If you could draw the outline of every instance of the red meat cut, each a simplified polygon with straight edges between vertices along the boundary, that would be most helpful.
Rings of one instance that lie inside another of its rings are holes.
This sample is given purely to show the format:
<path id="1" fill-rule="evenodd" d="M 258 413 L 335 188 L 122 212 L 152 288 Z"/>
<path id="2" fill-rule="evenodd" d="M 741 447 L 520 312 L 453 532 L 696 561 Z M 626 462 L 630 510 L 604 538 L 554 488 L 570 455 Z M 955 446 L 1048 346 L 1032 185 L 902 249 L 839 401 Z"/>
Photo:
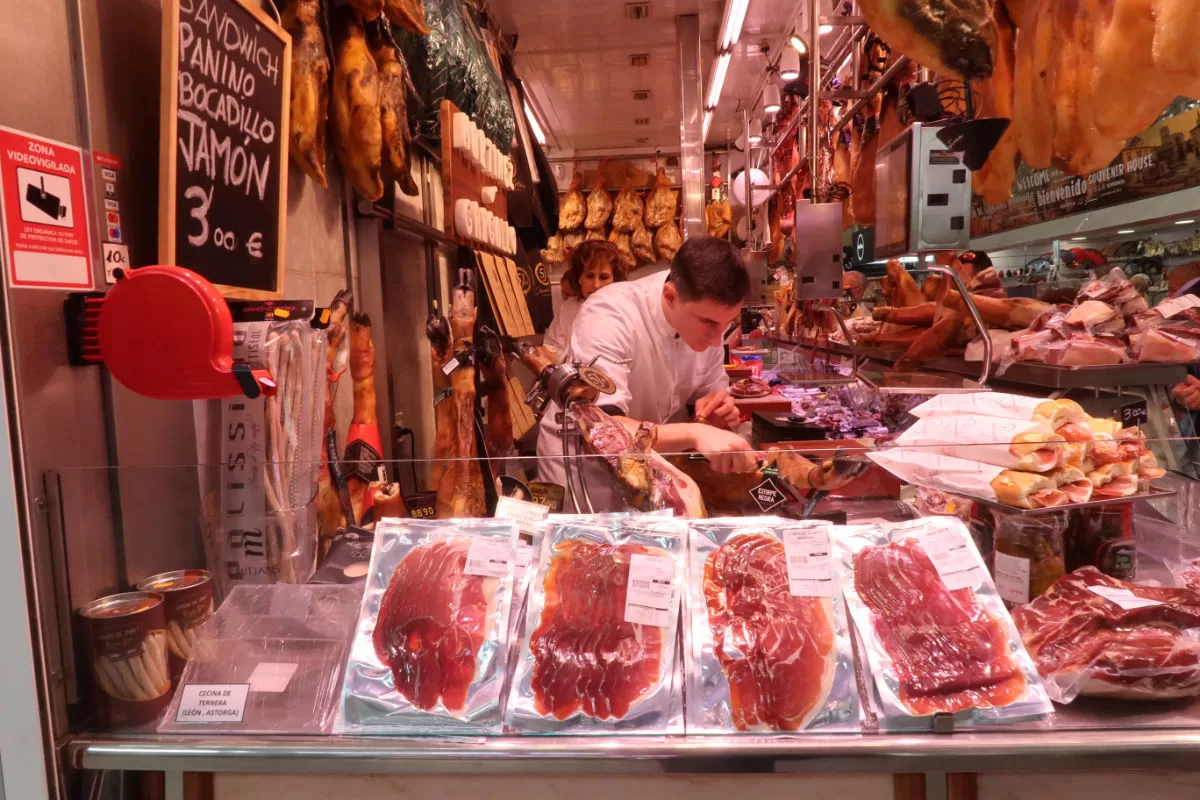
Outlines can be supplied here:
<path id="1" fill-rule="evenodd" d="M 761 728 L 792 731 L 802 729 L 822 707 L 829 693 L 836 660 L 831 601 L 827 598 L 791 596 L 784 545 L 776 538 L 763 534 L 748 534 L 733 537 L 706 558 L 703 585 L 715 652 L 728 682 L 733 724 L 739 732 Z"/>
<path id="2" fill-rule="evenodd" d="M 621 719 L 658 684 L 665 645 L 663 628 L 625 622 L 626 592 L 632 554 L 667 555 L 664 551 L 635 544 L 608 544 L 572 539 L 557 544 L 543 584 L 545 599 L 539 626 L 531 636 L 530 649 L 534 659 L 532 686 L 536 712 L 562 721 L 579 712 L 600 720 Z"/>
<path id="3" fill-rule="evenodd" d="M 972 589 L 948 590 L 930 559 L 916 540 L 907 539 L 887 545 L 863 548 L 854 558 L 854 581 L 857 594 L 872 613 L 874 630 L 888 656 L 892 659 L 901 703 L 913 714 L 920 715 L 1009 705 L 1022 697 L 1026 687 L 1025 678 L 1011 657 L 1006 636 L 999 622 L 979 604 Z"/>
<path id="4" fill-rule="evenodd" d="M 1200 695 L 1200 641 L 1184 630 L 1200 627 L 1200 595 L 1189 589 L 1150 587 L 1108 577 L 1093 567 L 1084 567 L 1059 579 L 1047 592 L 1026 606 L 1014 610 L 1013 618 L 1042 676 L 1061 678 L 1051 686 L 1060 690 L 1063 702 L 1078 694 L 1151 699 L 1166 699 Z M 1091 590 L 1090 586 L 1121 590 L 1157 604 L 1129 610 Z"/>
<path id="5" fill-rule="evenodd" d="M 469 689 L 475 678 L 478 654 L 487 632 L 489 615 L 499 581 L 494 578 L 464 574 L 471 539 L 461 537 L 441 540 L 413 548 L 396 567 L 384 595 L 372 637 L 377 658 L 392 670 L 395 689 L 418 709 L 430 710 L 440 702 L 448 712 L 461 711 L 466 705 Z"/>

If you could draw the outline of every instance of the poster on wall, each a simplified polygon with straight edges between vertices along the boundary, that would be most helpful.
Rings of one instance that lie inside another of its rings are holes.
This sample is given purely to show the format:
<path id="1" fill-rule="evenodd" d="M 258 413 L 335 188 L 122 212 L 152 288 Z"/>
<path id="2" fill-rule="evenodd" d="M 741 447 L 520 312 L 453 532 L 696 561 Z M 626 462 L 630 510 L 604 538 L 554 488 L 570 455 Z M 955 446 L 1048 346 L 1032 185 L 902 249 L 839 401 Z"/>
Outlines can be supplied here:
<path id="1" fill-rule="evenodd" d="M 6 128 L 0 128 L 0 203 L 3 207 L 5 272 L 8 284 L 13 287 L 28 288 L 88 290 L 92 288 L 90 235 L 80 148 Z"/>
<path id="2" fill-rule="evenodd" d="M 1032 170 L 1022 162 L 1018 168 L 1012 199 L 1000 204 L 985 204 L 979 196 L 973 199 L 971 236 L 981 237 L 1045 222 L 1084 212 L 1172 192 L 1200 185 L 1200 101 L 1179 101 L 1145 133 L 1128 141 L 1121 153 L 1110 165 L 1087 176 L 1072 176 L 1054 168 Z"/>

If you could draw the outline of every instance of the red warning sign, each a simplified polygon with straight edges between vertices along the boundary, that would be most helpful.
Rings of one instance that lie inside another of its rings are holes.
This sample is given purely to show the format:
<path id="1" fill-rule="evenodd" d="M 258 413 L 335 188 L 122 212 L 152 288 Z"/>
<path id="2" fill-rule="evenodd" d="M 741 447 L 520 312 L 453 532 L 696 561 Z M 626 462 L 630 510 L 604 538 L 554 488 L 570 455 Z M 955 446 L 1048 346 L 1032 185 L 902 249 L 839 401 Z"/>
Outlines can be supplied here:
<path id="1" fill-rule="evenodd" d="M 4 242 L 7 265 L 7 280 L 14 287 L 92 289 L 92 270 L 81 152 L 79 148 L 5 128 L 0 128 L 0 204 L 3 208 Z"/>

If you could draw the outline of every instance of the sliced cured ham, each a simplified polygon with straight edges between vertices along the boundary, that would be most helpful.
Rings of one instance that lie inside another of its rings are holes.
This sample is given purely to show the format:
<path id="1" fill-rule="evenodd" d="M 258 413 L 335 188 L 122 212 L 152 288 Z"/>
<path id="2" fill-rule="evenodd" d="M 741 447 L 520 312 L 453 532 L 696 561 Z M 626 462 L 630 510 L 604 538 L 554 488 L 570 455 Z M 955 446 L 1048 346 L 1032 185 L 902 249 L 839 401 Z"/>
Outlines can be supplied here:
<path id="1" fill-rule="evenodd" d="M 733 724 L 738 731 L 763 730 L 801 730 L 821 708 L 829 694 L 837 657 L 831 599 L 791 596 L 784 546 L 777 538 L 763 534 L 745 534 L 730 539 L 705 559 L 703 587 L 715 654 L 728 681 Z"/>
<path id="2" fill-rule="evenodd" d="M 1048 591 L 1028 605 L 1013 610 L 1013 618 L 1040 673 L 1046 678 L 1054 699 L 1067 703 L 1078 694 L 1143 699 L 1167 699 L 1200 695 L 1200 640 L 1186 631 L 1200 627 L 1200 595 L 1188 589 L 1145 586 L 1108 577 L 1093 567 L 1084 567 L 1058 580 Z"/>
<path id="3" fill-rule="evenodd" d="M 529 647 L 534 658 L 532 689 L 537 713 L 563 721 L 578 713 L 600 720 L 619 720 L 657 685 L 668 642 L 664 641 L 663 628 L 625 622 L 625 610 L 631 557 L 636 554 L 668 556 L 665 551 L 634 544 L 612 544 L 570 539 L 556 544 L 544 581 L 545 603 L 537 629 L 532 634 Z"/>
<path id="4" fill-rule="evenodd" d="M 1026 680 L 1012 657 L 1002 625 L 981 606 L 971 589 L 949 590 L 918 541 L 907 539 L 887 545 L 866 547 L 854 556 L 854 589 L 873 616 L 872 625 L 892 664 L 899 687 L 898 696 L 907 710 L 916 715 L 1009 705 L 1024 696 Z"/>
<path id="5" fill-rule="evenodd" d="M 440 703 L 449 712 L 461 711 L 465 707 L 470 687 L 475 678 L 480 647 L 487 635 L 485 627 L 499 582 L 497 579 L 464 574 L 470 542 L 466 536 L 414 547 L 396 567 L 383 597 L 373 635 L 373 642 L 377 658 L 391 669 L 395 689 L 418 709 L 431 710 Z"/>
<path id="6" fill-rule="evenodd" d="M 1080 469 L 1070 466 L 1063 466 L 1051 473 L 1051 477 L 1055 480 L 1058 490 L 1064 494 L 1069 504 L 1085 503 L 1091 500 L 1093 493 L 1093 484 Z"/>

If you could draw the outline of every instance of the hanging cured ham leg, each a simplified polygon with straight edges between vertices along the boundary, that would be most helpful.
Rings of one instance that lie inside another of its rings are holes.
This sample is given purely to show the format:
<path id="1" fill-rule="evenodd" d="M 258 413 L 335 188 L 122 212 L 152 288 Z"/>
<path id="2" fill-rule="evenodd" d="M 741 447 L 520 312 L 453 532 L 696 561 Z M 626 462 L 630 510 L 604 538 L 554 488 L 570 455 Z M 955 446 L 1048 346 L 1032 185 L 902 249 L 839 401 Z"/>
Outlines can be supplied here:
<path id="1" fill-rule="evenodd" d="M 436 308 L 426 322 L 426 335 L 430 343 L 432 372 L 434 389 L 435 436 L 433 449 L 434 459 L 431 467 L 430 484 L 435 490 L 440 486 L 442 476 L 448 467 L 454 451 L 453 406 L 449 401 L 451 386 L 450 378 L 442 369 L 452 354 L 452 346 L 449 322 Z"/>
<path id="2" fill-rule="evenodd" d="M 452 459 L 441 476 L 437 489 L 437 512 L 439 518 L 481 517 L 486 513 L 481 468 L 477 459 L 474 412 L 476 392 L 475 387 L 475 367 L 468 363 L 459 365 L 450 375 L 450 396 L 443 402 L 452 404 L 448 417 L 452 440 Z M 472 346 L 477 313 L 475 305 L 474 274 L 468 270 L 459 270 L 459 285 L 453 289 L 451 299 L 450 330 L 455 353 L 462 353 Z M 438 430 L 436 436 L 440 439 L 444 432 Z"/>

